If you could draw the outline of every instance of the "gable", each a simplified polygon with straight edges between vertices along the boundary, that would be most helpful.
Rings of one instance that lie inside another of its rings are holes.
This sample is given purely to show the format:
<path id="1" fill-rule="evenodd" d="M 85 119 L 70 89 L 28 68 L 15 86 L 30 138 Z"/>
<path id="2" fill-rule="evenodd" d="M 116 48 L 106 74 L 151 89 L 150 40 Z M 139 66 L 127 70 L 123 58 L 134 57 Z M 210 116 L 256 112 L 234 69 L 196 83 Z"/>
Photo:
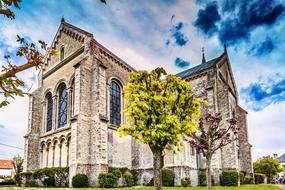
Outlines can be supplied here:
<path id="1" fill-rule="evenodd" d="M 65 22 L 66 21 L 62 20 L 60 25 L 54 38 L 52 42 L 51 47 L 59 52 L 60 55 L 62 47 L 64 48 L 64 59 L 70 56 L 84 46 L 84 42 L 89 39 L 93 37 L 93 35 L 77 27 Z M 61 55 L 57 56 L 53 56 L 50 54 L 46 57 L 45 62 L 45 66 L 44 71 L 47 71 L 54 67 L 61 62 Z"/>
<path id="2" fill-rule="evenodd" d="M 232 71 L 227 54 L 226 54 L 225 58 L 218 64 L 218 75 L 221 80 L 228 85 L 232 93 L 236 96 L 238 95 L 235 83 L 234 78 Z"/>

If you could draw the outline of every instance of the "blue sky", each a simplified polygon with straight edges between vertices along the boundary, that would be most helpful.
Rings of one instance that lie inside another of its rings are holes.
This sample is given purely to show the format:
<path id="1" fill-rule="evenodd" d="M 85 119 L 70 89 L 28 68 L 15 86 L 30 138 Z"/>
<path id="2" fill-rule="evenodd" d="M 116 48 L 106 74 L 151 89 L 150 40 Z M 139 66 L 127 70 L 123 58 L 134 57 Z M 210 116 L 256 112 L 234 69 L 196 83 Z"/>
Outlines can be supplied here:
<path id="1" fill-rule="evenodd" d="M 285 114 L 285 16 L 285 0 L 270 1 L 266 0 L 239 1 L 229 0 L 214 1 L 210 0 L 195 0 L 191 1 L 179 0 L 152 1 L 148 0 L 127 0 L 107 1 L 107 5 L 103 4 L 96 0 L 64 0 L 60 1 L 54 0 L 47 1 L 41 0 L 36 1 L 28 0 L 23 0 L 20 10 L 16 10 L 16 19 L 12 21 L 0 16 L 0 64 L 4 64 L 3 57 L 6 53 L 14 54 L 17 47 L 16 38 L 17 34 L 35 41 L 40 39 L 50 43 L 59 25 L 62 15 L 69 22 L 92 33 L 95 39 L 120 57 L 136 69 L 148 70 L 161 66 L 165 68 L 168 73 L 176 73 L 201 63 L 201 50 L 204 46 L 207 61 L 222 54 L 224 42 L 228 47 L 228 52 L 239 93 L 239 104 L 248 111 L 248 122 L 250 142 L 253 146 L 253 155 L 254 159 L 264 155 L 276 153 L 281 154 L 285 153 L 285 140 L 284 136 L 285 122 L 283 118 Z M 4 142 L 16 146 L 23 147 L 23 137 L 27 129 L 28 117 L 28 97 L 18 98 L 7 107 L 0 110 L 0 143 Z M 37 71 L 32 69 L 19 75 L 26 83 L 26 88 L 36 89 L 37 84 L 36 77 Z M 22 151 L 6 147 L 0 145 L 0 157 L 10 157 Z M 21 59 L 15 58 L 15 64 L 21 63 Z"/>

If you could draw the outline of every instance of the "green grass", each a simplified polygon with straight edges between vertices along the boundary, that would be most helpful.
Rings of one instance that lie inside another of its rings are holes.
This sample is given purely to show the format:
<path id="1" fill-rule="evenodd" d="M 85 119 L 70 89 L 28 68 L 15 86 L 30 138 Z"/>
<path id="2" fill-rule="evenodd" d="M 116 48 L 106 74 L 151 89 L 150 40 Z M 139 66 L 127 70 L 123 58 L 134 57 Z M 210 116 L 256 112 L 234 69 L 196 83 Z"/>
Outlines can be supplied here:
<path id="1" fill-rule="evenodd" d="M 218 186 L 213 188 L 215 190 L 278 190 L 280 189 L 276 186 L 272 185 L 243 185 L 239 187 L 222 187 Z M 207 190 L 207 188 L 205 187 L 190 187 L 186 188 L 182 187 L 166 187 L 163 189 L 168 190 Z M 48 190 L 80 190 L 105 190 L 102 188 L 48 188 Z M 42 190 L 47 188 L 29 188 L 11 187 L 0 187 L 0 190 Z M 151 190 L 154 188 L 150 187 L 135 187 L 131 188 L 116 188 L 113 190 Z"/>

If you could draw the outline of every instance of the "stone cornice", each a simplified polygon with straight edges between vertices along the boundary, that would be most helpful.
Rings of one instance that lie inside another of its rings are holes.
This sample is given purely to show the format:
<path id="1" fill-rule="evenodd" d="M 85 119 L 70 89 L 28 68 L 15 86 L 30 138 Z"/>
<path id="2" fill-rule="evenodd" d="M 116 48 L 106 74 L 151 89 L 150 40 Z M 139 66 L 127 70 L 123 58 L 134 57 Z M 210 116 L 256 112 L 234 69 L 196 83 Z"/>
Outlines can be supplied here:
<path id="1" fill-rule="evenodd" d="M 83 46 L 80 48 L 75 52 L 68 57 L 66 58 L 55 66 L 55 67 L 52 68 L 44 74 L 43 75 L 43 79 L 47 78 L 50 75 L 56 71 L 60 68 L 65 65 L 72 60 L 84 52 L 84 46 Z"/>
<path id="2" fill-rule="evenodd" d="M 91 41 L 96 44 L 99 50 L 99 54 L 104 57 L 111 61 L 112 62 L 117 64 L 129 72 L 136 72 L 136 70 L 120 58 L 114 54 L 109 50 L 99 43 L 94 39 Z"/>

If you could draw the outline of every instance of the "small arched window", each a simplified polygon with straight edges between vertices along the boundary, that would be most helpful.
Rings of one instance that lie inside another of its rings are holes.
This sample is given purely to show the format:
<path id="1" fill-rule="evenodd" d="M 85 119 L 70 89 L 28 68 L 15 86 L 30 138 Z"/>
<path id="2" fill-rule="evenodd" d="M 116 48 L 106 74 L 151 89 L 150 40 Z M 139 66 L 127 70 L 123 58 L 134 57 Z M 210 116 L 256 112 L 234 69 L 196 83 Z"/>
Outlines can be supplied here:
<path id="1" fill-rule="evenodd" d="M 53 103 L 52 94 L 49 92 L 46 96 L 47 107 L 46 124 L 46 132 L 48 132 L 52 130 L 52 117 L 53 107 Z"/>
<path id="2" fill-rule="evenodd" d="M 121 89 L 119 85 L 115 82 L 111 82 L 110 89 L 110 123 L 113 125 L 119 126 L 121 123 Z"/>
<path id="3" fill-rule="evenodd" d="M 61 62 L 64 58 L 64 46 L 62 45 L 60 49 L 60 60 Z"/>
<path id="4" fill-rule="evenodd" d="M 67 124 L 67 113 L 68 99 L 68 95 L 67 91 L 66 86 L 65 84 L 61 84 L 58 91 L 58 99 L 59 97 L 58 106 L 58 128 L 60 128 Z"/>

